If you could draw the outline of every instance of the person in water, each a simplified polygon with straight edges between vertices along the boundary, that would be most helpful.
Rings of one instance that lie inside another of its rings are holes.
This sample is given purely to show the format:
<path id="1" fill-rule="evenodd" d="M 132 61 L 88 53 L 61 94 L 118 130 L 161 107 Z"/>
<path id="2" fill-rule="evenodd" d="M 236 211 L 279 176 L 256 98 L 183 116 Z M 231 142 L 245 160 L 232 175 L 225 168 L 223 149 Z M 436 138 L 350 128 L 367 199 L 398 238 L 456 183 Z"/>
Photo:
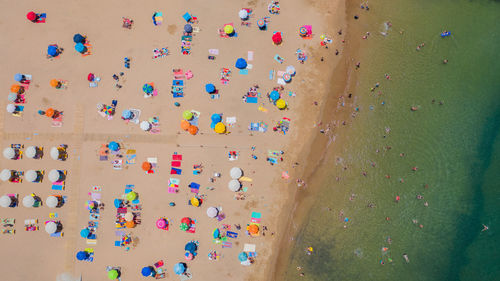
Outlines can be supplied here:
<path id="1" fill-rule="evenodd" d="M 483 224 L 483 228 L 481 232 L 488 230 L 489 228 L 487 225 Z"/>
<path id="2" fill-rule="evenodd" d="M 403 253 L 403 257 L 407 263 L 409 263 L 409 259 L 407 254 L 405 253 Z"/>

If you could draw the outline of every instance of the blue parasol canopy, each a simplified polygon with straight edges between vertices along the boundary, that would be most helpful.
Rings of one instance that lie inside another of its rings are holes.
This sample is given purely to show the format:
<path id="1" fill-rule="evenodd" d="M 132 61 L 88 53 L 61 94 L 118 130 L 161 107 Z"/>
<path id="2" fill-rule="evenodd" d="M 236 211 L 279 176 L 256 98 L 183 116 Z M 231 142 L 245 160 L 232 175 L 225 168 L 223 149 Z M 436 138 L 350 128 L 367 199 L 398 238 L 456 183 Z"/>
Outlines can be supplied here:
<path id="1" fill-rule="evenodd" d="M 85 228 L 81 230 L 80 235 L 83 238 L 88 238 L 88 237 L 90 234 L 90 230 L 87 228 Z"/>
<path id="2" fill-rule="evenodd" d="M 247 63 L 245 59 L 241 58 L 238 58 L 235 64 L 235 67 L 239 69 L 245 69 L 247 67 Z"/>
<path id="3" fill-rule="evenodd" d="M 185 251 L 187 251 L 194 255 L 197 249 L 197 247 L 196 243 L 192 242 L 190 242 L 185 245 Z"/>
<path id="4" fill-rule="evenodd" d="M 153 272 L 150 266 L 146 266 L 148 267 L 143 267 L 141 271 L 141 272 L 144 277 L 148 277 L 151 276 Z"/>
<path id="5" fill-rule="evenodd" d="M 86 51 L 86 47 L 81 43 L 77 43 L 75 46 L 75 50 L 78 52 L 83 53 Z"/>
<path id="6" fill-rule="evenodd" d="M 211 93 L 215 92 L 215 86 L 213 84 L 209 83 L 210 84 L 206 84 L 205 87 L 207 93 Z"/>
<path id="7" fill-rule="evenodd" d="M 248 255 L 244 252 L 241 252 L 238 256 L 239 261 L 242 262 L 246 261 L 248 259 Z"/>
<path id="8" fill-rule="evenodd" d="M 184 273 L 186 269 L 185 265 L 182 263 L 178 263 L 174 265 L 174 273 L 179 275 Z"/>
<path id="9" fill-rule="evenodd" d="M 124 110 L 122 113 L 122 118 L 127 119 L 131 119 L 132 117 L 132 112 L 129 110 Z"/>
<path id="10" fill-rule="evenodd" d="M 15 93 L 9 93 L 8 98 L 9 101 L 14 102 L 17 98 L 17 94 Z"/>
<path id="11" fill-rule="evenodd" d="M 15 81 L 20 82 L 24 79 L 24 75 L 23 75 L 19 73 L 18 73 L 14 75 L 14 79 Z"/>
<path id="12" fill-rule="evenodd" d="M 114 204 L 115 208 L 120 208 L 122 205 L 123 200 L 117 198 L 115 199 L 114 200 Z"/>
<path id="13" fill-rule="evenodd" d="M 142 90 L 143 88 L 143 91 L 147 94 L 149 94 L 153 92 L 153 87 L 149 84 L 145 83 L 147 84 L 144 84 Z"/>
<path id="14" fill-rule="evenodd" d="M 58 55 L 58 50 L 57 46 L 53 45 L 49 45 L 47 51 L 47 52 L 49 56 L 53 56 L 54 57 Z"/>
<path id="15" fill-rule="evenodd" d="M 117 142 L 113 141 L 111 141 L 108 145 L 109 149 L 111 149 L 113 151 L 118 151 L 120 148 L 119 144 Z"/>
<path id="16" fill-rule="evenodd" d="M 80 34 L 75 34 L 73 38 L 74 43 L 84 43 L 86 41 L 84 36 Z"/>
<path id="17" fill-rule="evenodd" d="M 193 32 L 193 28 L 190 24 L 186 24 L 184 27 L 184 31 L 188 33 L 192 33 Z"/>
<path id="18" fill-rule="evenodd" d="M 271 92 L 270 95 L 271 100 L 274 101 L 278 100 L 280 97 L 280 96 L 279 92 L 274 90 L 274 91 Z"/>
<path id="19" fill-rule="evenodd" d="M 220 114 L 215 114 L 217 113 L 213 114 L 212 113 L 211 119 L 213 123 L 217 123 L 221 122 L 222 118 Z"/>
<path id="20" fill-rule="evenodd" d="M 77 260 L 82 261 L 82 260 L 86 260 L 89 256 L 90 255 L 86 252 L 84 251 L 80 251 L 78 252 L 77 252 L 76 256 Z"/>

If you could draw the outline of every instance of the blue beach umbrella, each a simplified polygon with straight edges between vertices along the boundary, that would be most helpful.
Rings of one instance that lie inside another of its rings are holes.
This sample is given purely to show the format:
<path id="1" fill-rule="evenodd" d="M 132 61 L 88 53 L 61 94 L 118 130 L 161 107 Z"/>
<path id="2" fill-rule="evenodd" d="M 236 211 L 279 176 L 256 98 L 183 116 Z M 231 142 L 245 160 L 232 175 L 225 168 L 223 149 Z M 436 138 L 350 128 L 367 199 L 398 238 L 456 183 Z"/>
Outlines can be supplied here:
<path id="1" fill-rule="evenodd" d="M 247 260 L 248 259 L 248 255 L 244 252 L 240 252 L 242 253 L 239 253 L 238 258 L 240 262 L 243 262 Z"/>
<path id="2" fill-rule="evenodd" d="M 129 110 L 124 110 L 122 113 L 122 118 L 127 119 L 131 119 L 132 117 L 132 112 Z"/>
<path id="3" fill-rule="evenodd" d="M 179 275 L 184 273 L 186 269 L 185 265 L 182 263 L 178 263 L 174 265 L 174 273 Z"/>
<path id="4" fill-rule="evenodd" d="M 210 128 L 213 129 L 215 129 L 215 127 L 218 122 L 217 123 L 215 122 L 211 122 Z"/>
<path id="5" fill-rule="evenodd" d="M 141 271 L 141 272 L 144 277 L 148 277 L 151 276 L 153 272 L 150 266 L 146 266 L 148 267 L 143 267 Z"/>
<path id="6" fill-rule="evenodd" d="M 279 99 L 280 97 L 280 95 L 278 91 L 273 91 L 270 93 L 270 97 L 272 101 L 275 101 Z"/>
<path id="7" fill-rule="evenodd" d="M 122 204 L 123 200 L 119 199 L 114 199 L 114 204 L 115 208 L 120 208 Z"/>
<path id="8" fill-rule="evenodd" d="M 17 98 L 17 94 L 15 93 L 9 93 L 8 98 L 9 101 L 14 102 Z"/>
<path id="9" fill-rule="evenodd" d="M 74 43 L 84 43 L 85 41 L 85 37 L 80 34 L 75 34 L 73 38 Z"/>
<path id="10" fill-rule="evenodd" d="M 211 93 L 215 92 L 215 86 L 213 84 L 209 83 L 210 84 L 206 84 L 205 87 L 207 93 Z"/>
<path id="11" fill-rule="evenodd" d="M 186 24 L 184 27 L 184 31 L 188 33 L 192 33 L 193 29 L 191 25 L 190 24 Z"/>
<path id="12" fill-rule="evenodd" d="M 264 19 L 259 19 L 261 20 L 258 20 L 257 24 L 260 29 L 264 29 L 266 27 L 266 23 Z"/>
<path id="13" fill-rule="evenodd" d="M 80 235 L 83 238 L 87 238 L 90 234 L 90 230 L 87 228 L 85 228 L 81 230 Z"/>
<path id="14" fill-rule="evenodd" d="M 197 250 L 197 246 L 196 243 L 192 242 L 190 242 L 185 245 L 185 251 L 187 251 L 194 255 L 196 250 Z"/>
<path id="15" fill-rule="evenodd" d="M 86 51 L 86 47 L 81 43 L 77 43 L 75 46 L 75 50 L 78 52 L 83 53 Z"/>
<path id="16" fill-rule="evenodd" d="M 86 260 L 89 256 L 90 255 L 86 252 L 84 251 L 80 251 L 78 252 L 77 252 L 76 256 L 77 260 L 82 261 L 82 260 Z"/>
<path id="17" fill-rule="evenodd" d="M 47 52 L 49 56 L 53 56 L 54 57 L 58 55 L 58 50 L 57 52 L 58 48 L 57 47 L 53 45 L 49 45 L 47 51 Z"/>
<path id="18" fill-rule="evenodd" d="M 149 94 L 153 92 L 153 87 L 149 84 L 145 83 L 147 84 L 144 84 L 142 90 L 143 88 L 143 91 L 147 94 Z"/>
<path id="19" fill-rule="evenodd" d="M 221 122 L 222 118 L 220 114 L 215 114 L 217 113 L 213 114 L 212 113 L 211 119 L 213 123 L 217 123 Z"/>
<path id="20" fill-rule="evenodd" d="M 117 142 L 113 141 L 111 141 L 108 145 L 109 149 L 111 149 L 113 151 L 118 151 L 120 148 L 119 144 Z"/>
<path id="21" fill-rule="evenodd" d="M 14 80 L 18 82 L 21 82 L 23 79 L 24 77 L 25 76 L 19 73 L 18 73 L 14 75 Z"/>
<path id="22" fill-rule="evenodd" d="M 247 67 L 247 63 L 245 59 L 241 58 L 238 58 L 235 64 L 235 67 L 239 69 L 245 69 Z"/>

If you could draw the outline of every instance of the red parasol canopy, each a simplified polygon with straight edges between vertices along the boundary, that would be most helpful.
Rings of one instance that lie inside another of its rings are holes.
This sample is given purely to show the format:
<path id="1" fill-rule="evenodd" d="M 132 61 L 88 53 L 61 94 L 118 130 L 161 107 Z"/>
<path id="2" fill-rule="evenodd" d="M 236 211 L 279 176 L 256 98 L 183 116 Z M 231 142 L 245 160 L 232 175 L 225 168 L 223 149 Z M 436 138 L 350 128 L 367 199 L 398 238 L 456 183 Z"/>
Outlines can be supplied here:
<path id="1" fill-rule="evenodd" d="M 281 32 L 276 32 L 272 37 L 273 43 L 278 44 L 279 44 L 283 41 L 282 40 Z"/>
<path id="2" fill-rule="evenodd" d="M 28 20 L 32 21 L 36 20 L 37 16 L 36 13 L 35 13 L 32 11 L 30 11 L 26 16 Z"/>

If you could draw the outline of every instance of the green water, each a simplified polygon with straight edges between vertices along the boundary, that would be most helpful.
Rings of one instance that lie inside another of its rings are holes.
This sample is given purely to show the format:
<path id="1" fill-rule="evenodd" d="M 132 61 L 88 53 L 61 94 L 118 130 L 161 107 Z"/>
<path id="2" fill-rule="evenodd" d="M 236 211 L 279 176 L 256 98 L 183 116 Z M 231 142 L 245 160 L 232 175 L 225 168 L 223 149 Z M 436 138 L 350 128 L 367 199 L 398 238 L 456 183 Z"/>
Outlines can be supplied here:
<path id="1" fill-rule="evenodd" d="M 329 151 L 329 159 L 322 168 L 330 170 L 330 175 L 322 183 L 315 206 L 310 209 L 308 218 L 298 233 L 285 280 L 500 280 L 500 270 L 500 106 L 500 1 L 393 0 L 382 3 L 370 1 L 371 11 L 356 11 L 361 17 L 357 24 L 372 34 L 362 44 L 360 77 L 356 88 L 352 90 L 359 112 L 349 129 L 339 130 L 337 139 L 346 145 L 335 152 Z M 385 37 L 380 34 L 389 19 L 392 25 Z M 451 30 L 452 36 L 444 39 L 439 36 L 443 29 Z M 313 255 L 305 255 L 305 249 L 309 246 L 315 247 Z M 369 90 L 379 81 L 381 86 L 373 92 Z M 407 264 L 402 256 L 405 252 L 411 261 Z M 418 52 L 415 47 L 423 42 L 425 46 Z M 483 224 L 489 225 L 489 230 L 482 232 Z M 385 79 L 384 73 L 390 74 L 391 81 Z M 417 111 L 409 111 L 412 106 L 418 107 Z M 446 65 L 441 62 L 446 58 L 450 61 Z M 395 197 L 400 195 L 400 201 L 396 204 Z M 417 194 L 425 197 L 418 201 Z"/>

